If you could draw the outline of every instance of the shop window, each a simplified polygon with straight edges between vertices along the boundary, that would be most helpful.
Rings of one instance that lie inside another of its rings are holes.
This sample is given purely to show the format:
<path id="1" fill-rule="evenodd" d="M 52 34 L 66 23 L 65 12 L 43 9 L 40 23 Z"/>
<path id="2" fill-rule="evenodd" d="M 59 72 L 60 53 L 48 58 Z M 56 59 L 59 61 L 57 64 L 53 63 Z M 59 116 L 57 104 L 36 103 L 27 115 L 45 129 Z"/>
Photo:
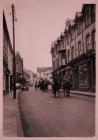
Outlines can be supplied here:
<path id="1" fill-rule="evenodd" d="M 86 87 L 87 89 L 88 85 L 88 78 L 87 65 L 85 64 L 80 66 L 79 67 L 79 87 L 83 88 L 84 87 L 85 88 Z"/>

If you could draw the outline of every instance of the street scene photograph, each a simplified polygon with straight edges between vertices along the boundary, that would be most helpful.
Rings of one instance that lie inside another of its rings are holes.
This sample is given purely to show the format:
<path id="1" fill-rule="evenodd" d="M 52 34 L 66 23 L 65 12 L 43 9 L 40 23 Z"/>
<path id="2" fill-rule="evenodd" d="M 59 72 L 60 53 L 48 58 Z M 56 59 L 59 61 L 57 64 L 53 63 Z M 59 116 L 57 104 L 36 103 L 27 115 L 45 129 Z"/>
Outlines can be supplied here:
<path id="1" fill-rule="evenodd" d="M 38 0 L 1 0 L 2 8 L 2 34 L 3 38 L 2 57 L 3 72 L 2 73 L 3 89 L 2 93 L 3 101 L 3 132 L 2 136 L 5 137 L 48 137 L 59 137 L 57 138 L 63 137 L 68 138 L 66 137 L 94 138 L 96 135 L 96 0 L 88 0 L 86 3 L 85 0 Z"/>

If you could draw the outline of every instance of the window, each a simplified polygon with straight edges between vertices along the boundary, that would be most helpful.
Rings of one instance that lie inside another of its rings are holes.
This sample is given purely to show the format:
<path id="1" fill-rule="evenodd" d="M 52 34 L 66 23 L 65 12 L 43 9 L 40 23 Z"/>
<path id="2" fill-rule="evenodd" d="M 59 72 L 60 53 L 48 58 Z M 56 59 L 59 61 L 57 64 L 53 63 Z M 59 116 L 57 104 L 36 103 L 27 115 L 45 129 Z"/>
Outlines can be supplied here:
<path id="1" fill-rule="evenodd" d="M 86 37 L 86 50 L 89 50 L 90 46 L 90 35 L 89 33 Z"/>
<path id="2" fill-rule="evenodd" d="M 78 43 L 78 55 L 80 56 L 82 53 L 81 42 L 80 40 Z"/>
<path id="3" fill-rule="evenodd" d="M 86 26 L 88 26 L 89 17 L 89 13 L 87 11 L 86 16 Z"/>
<path id="4" fill-rule="evenodd" d="M 82 25 L 82 24 L 80 20 L 78 23 L 78 30 L 77 31 L 79 35 L 81 33 Z"/>
<path id="5" fill-rule="evenodd" d="M 65 58 L 65 52 L 64 50 L 61 54 L 62 59 Z"/>
<path id="6" fill-rule="evenodd" d="M 71 57 L 73 60 L 74 56 L 74 45 L 71 49 Z"/>
<path id="7" fill-rule="evenodd" d="M 61 57 L 62 65 L 65 65 L 65 51 L 61 53 Z"/>
<path id="8" fill-rule="evenodd" d="M 92 31 L 92 48 L 95 49 L 95 31 L 96 30 Z"/>
<path id="9" fill-rule="evenodd" d="M 74 40 L 74 30 L 72 33 L 72 40 Z"/>
<path id="10" fill-rule="evenodd" d="M 68 50 L 67 59 L 69 63 L 70 55 L 70 50 Z"/>
<path id="11" fill-rule="evenodd" d="M 66 39 L 64 37 L 64 48 L 66 48 Z"/>
<path id="12" fill-rule="evenodd" d="M 59 67 L 59 58 L 57 58 L 57 64 L 56 68 Z"/>
<path id="13" fill-rule="evenodd" d="M 58 51 L 60 49 L 60 45 L 58 43 L 57 45 Z"/>
<path id="14" fill-rule="evenodd" d="M 67 40 L 67 46 L 70 42 L 70 37 L 68 35 Z"/>
<path id="15" fill-rule="evenodd" d="M 63 39 L 61 42 L 61 48 L 63 49 L 64 48 Z"/>
<path id="16" fill-rule="evenodd" d="M 65 65 L 67 62 L 66 50 L 65 51 Z"/>
<path id="17" fill-rule="evenodd" d="M 79 74 L 79 87 L 88 87 L 88 75 L 87 68 L 87 64 L 82 64 L 84 65 L 79 66 L 79 72 L 78 70 Z"/>

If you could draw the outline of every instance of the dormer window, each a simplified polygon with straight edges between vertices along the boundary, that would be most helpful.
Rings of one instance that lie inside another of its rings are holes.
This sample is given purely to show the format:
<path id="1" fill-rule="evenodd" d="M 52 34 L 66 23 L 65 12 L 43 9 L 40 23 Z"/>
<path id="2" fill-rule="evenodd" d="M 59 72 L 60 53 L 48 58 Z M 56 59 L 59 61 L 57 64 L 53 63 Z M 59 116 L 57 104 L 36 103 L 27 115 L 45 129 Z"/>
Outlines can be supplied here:
<path id="1" fill-rule="evenodd" d="M 88 9 L 86 11 L 86 27 L 88 27 L 91 22 L 90 18 L 91 19 L 90 11 L 90 7 L 88 7 Z"/>
<path id="2" fill-rule="evenodd" d="M 93 23 L 95 20 L 95 18 L 96 14 L 95 16 L 96 9 L 96 5 L 94 4 L 92 4 L 91 9 L 91 19 Z"/>

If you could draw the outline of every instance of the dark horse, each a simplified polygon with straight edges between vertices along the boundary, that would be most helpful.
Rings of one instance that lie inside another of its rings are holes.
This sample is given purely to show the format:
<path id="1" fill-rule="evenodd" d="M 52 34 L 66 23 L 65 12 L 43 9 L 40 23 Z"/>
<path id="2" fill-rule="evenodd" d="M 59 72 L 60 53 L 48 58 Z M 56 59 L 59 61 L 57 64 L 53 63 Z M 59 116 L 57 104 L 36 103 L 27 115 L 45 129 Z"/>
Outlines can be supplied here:
<path id="1" fill-rule="evenodd" d="M 64 96 L 65 96 L 69 97 L 70 95 L 70 89 L 72 86 L 70 80 L 68 79 L 69 80 L 65 80 L 63 84 Z"/>

